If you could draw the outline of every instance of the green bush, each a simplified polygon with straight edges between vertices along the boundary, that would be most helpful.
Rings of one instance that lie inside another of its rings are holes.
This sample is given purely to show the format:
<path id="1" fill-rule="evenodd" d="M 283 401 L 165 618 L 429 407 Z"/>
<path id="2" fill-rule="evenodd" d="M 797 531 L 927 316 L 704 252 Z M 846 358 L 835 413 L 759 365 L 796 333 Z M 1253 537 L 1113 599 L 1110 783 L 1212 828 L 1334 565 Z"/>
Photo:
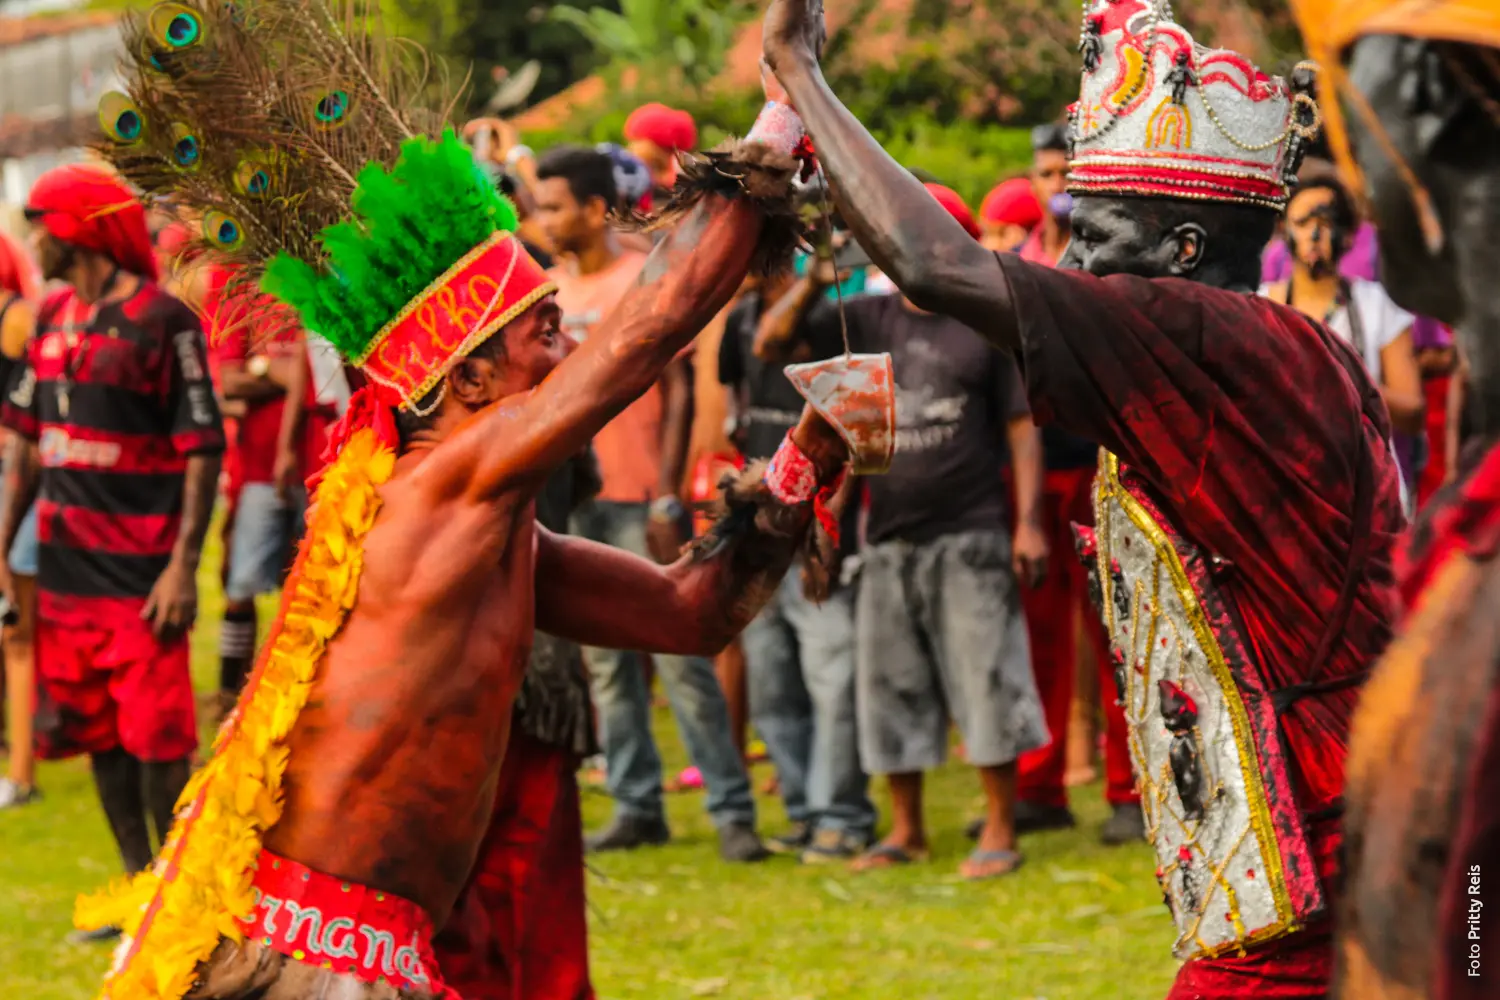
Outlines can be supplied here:
<path id="1" fill-rule="evenodd" d="M 886 116 L 889 126 L 872 130 L 887 151 L 902 165 L 926 172 L 936 180 L 956 190 L 976 211 L 985 194 L 999 181 L 1027 170 L 1032 156 L 1027 129 L 995 125 L 981 125 L 962 120 L 941 123 L 919 111 Z"/>

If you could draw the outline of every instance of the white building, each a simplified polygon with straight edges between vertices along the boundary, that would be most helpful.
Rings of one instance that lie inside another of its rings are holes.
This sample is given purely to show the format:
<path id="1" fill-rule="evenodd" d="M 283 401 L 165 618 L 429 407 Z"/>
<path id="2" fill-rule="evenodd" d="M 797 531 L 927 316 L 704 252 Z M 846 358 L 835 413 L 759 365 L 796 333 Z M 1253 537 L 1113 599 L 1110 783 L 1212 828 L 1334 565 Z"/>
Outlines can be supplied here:
<path id="1" fill-rule="evenodd" d="M 118 86 L 119 45 L 118 14 L 109 12 L 66 13 L 26 17 L 3 16 L 16 8 L 11 3 L 0 7 L 0 210 L 0 225 L 14 215 L 36 177 L 56 164 L 81 159 L 85 148 L 100 136 L 96 110 L 101 94 Z"/>

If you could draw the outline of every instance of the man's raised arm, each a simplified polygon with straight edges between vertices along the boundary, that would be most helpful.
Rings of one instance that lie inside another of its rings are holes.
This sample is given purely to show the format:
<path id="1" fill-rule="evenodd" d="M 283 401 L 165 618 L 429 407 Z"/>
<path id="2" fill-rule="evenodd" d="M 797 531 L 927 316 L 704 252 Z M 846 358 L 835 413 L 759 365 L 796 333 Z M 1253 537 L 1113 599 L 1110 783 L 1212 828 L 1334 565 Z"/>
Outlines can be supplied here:
<path id="1" fill-rule="evenodd" d="M 661 566 L 627 552 L 581 538 L 553 535 L 539 529 L 535 572 L 537 629 L 588 645 L 690 655 L 716 655 L 747 625 L 773 593 L 796 552 L 806 544 L 817 495 L 837 481 L 850 455 L 845 443 L 829 424 L 809 407 L 770 466 L 753 463 L 727 491 L 728 512 L 692 551 L 669 566 Z M 796 473 L 798 461 L 805 461 L 805 477 Z M 832 510 L 822 516 L 838 518 Z"/>
<path id="2" fill-rule="evenodd" d="M 587 445 L 599 430 L 659 380 L 668 365 L 732 296 L 746 274 L 762 229 L 763 213 L 750 199 L 710 193 L 676 226 L 648 258 L 637 283 L 601 322 L 597 330 L 525 398 L 504 400 L 477 415 L 445 447 L 451 457 L 468 452 L 461 464 L 467 469 L 468 493 L 479 498 L 495 497 L 530 482 L 541 483 L 550 472 Z"/>
<path id="3" fill-rule="evenodd" d="M 818 59 L 824 32 L 821 0 L 773 0 L 764 19 L 764 57 L 805 123 L 839 209 L 861 246 L 912 302 L 925 310 L 954 316 L 1002 348 L 1015 348 L 1018 338 L 1006 284 L 993 254 L 974 241 L 912 174 L 895 162 L 833 94 L 823 77 Z"/>
<path id="4" fill-rule="evenodd" d="M 468 494 L 485 501 L 526 483 L 540 483 L 551 470 L 584 447 L 605 424 L 656 383 L 668 365 L 736 292 L 753 262 L 791 253 L 796 234 L 791 185 L 801 165 L 794 154 L 803 134 L 800 121 L 784 107 L 768 106 L 744 140 L 731 141 L 688 166 L 662 218 L 678 220 L 647 260 L 636 284 L 603 320 L 595 332 L 523 400 L 506 400 L 480 414 L 445 447 L 455 469 L 463 469 Z"/>

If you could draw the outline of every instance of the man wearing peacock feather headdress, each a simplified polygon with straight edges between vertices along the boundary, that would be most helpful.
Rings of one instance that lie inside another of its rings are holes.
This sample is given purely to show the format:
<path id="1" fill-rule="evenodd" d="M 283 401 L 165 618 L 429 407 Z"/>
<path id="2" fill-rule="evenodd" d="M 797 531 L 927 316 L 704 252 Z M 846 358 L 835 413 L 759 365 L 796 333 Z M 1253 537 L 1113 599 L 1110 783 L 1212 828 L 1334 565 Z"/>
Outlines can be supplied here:
<path id="1" fill-rule="evenodd" d="M 427 134 L 444 116 L 419 110 L 420 77 L 405 45 L 383 41 L 357 11 L 285 0 L 159 4 L 127 31 L 129 94 L 109 95 L 100 107 L 111 161 L 140 187 L 201 210 L 208 248 L 243 275 L 247 322 L 267 327 L 278 317 L 253 303 L 255 277 L 369 379 L 336 431 L 274 630 L 241 699 L 217 736 L 213 756 L 184 792 L 173 829 L 152 871 L 117 894 L 79 902 L 79 923 L 122 922 L 126 935 L 103 991 L 114 1000 L 199 998 L 450 997 L 432 957 L 431 933 L 446 922 L 483 837 L 534 629 L 599 646 L 710 654 L 729 642 L 773 590 L 814 519 L 853 454 L 856 470 L 888 463 L 895 415 L 887 357 L 843 359 L 831 368 L 795 372 L 813 404 L 774 460 L 733 483 L 718 527 L 678 563 L 664 567 L 589 542 L 555 536 L 536 525 L 532 500 L 549 475 L 652 383 L 737 288 L 750 265 L 780 258 L 795 232 L 788 198 L 803 134 L 794 112 L 770 103 L 750 135 L 691 163 L 661 222 L 675 221 L 632 291 L 581 348 L 562 334 L 550 284 L 513 235 L 515 216 L 450 130 Z"/>

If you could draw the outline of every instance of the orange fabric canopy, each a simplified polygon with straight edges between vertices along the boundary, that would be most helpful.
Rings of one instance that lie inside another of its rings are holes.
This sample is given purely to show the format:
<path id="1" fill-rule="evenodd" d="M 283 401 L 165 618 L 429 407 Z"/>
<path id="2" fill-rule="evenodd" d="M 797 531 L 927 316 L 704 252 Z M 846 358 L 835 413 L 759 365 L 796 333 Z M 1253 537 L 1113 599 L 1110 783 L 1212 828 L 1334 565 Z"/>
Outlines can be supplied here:
<path id="1" fill-rule="evenodd" d="M 1366 35 L 1388 34 L 1500 47 L 1500 5 L 1493 0 L 1292 0 L 1291 5 L 1312 55 L 1329 63 L 1354 41 Z"/>
<path id="2" fill-rule="evenodd" d="M 1340 165 L 1357 190 L 1362 190 L 1358 169 L 1353 160 L 1338 95 L 1346 96 L 1367 127 L 1389 147 L 1383 128 L 1364 98 L 1352 89 L 1342 71 L 1342 61 L 1348 47 L 1361 38 L 1372 35 L 1399 35 L 1431 40 L 1500 48 L 1500 0 L 1289 0 L 1311 57 L 1318 62 L 1326 82 L 1321 103 L 1330 145 Z M 1389 149 L 1412 190 L 1429 248 L 1437 248 L 1443 237 L 1425 190 L 1405 163 Z"/>

